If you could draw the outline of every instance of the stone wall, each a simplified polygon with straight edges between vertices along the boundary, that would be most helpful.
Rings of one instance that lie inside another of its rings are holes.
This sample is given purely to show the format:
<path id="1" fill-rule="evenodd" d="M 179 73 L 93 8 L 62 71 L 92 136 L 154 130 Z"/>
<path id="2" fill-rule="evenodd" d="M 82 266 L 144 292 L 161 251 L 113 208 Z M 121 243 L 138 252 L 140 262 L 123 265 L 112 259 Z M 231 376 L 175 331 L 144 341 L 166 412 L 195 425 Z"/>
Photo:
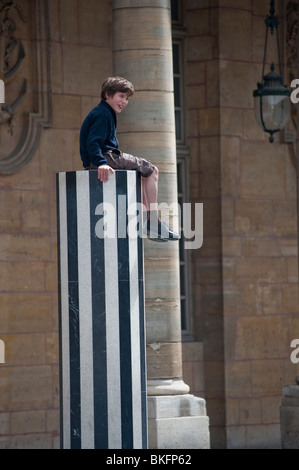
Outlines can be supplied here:
<path id="1" fill-rule="evenodd" d="M 192 253 L 194 334 L 199 343 L 183 343 L 185 380 L 191 385 L 191 391 L 207 398 L 207 412 L 210 417 L 212 446 L 235 448 L 263 448 L 280 446 L 279 410 L 282 386 L 294 381 L 299 367 L 290 362 L 290 341 L 299 336 L 296 213 L 296 170 L 292 160 L 292 149 L 276 135 L 274 144 L 270 144 L 267 137 L 255 122 L 252 93 L 261 79 L 265 30 L 264 19 L 269 11 L 269 2 L 223 0 L 219 2 L 185 2 L 186 48 L 186 95 L 188 110 L 188 143 L 191 150 L 190 181 L 193 199 L 204 203 L 204 244 L 198 252 Z M 275 2 L 277 12 L 283 28 L 283 2 Z M 270 44 L 269 55 L 276 50 Z"/>
<path id="2" fill-rule="evenodd" d="M 261 78 L 265 26 L 264 19 L 269 10 L 269 0 L 184 0 L 185 50 L 185 97 L 187 109 L 186 132 L 190 153 L 189 170 L 190 202 L 204 202 L 204 241 L 201 250 L 192 250 L 192 322 L 195 342 L 183 343 L 183 375 L 193 394 L 207 399 L 207 413 L 211 421 L 211 447 L 250 448 L 280 447 L 279 412 L 282 387 L 293 382 L 299 368 L 290 361 L 290 341 L 299 337 L 296 213 L 296 173 L 290 147 L 277 136 L 273 145 L 259 128 L 254 119 L 252 92 Z M 15 174 L 0 176 L 0 272 L 1 280 L 0 303 L 0 339 L 5 343 L 5 364 L 0 363 L 0 448 L 51 448 L 59 445 L 58 317 L 57 310 L 56 197 L 55 172 L 81 169 L 78 147 L 79 128 L 86 113 L 98 103 L 101 82 L 113 69 L 112 32 L 112 1 L 50 0 L 49 6 L 52 126 L 42 129 L 39 144 L 31 160 Z M 281 21 L 283 12 L 281 2 L 275 2 Z M 26 0 L 22 2 L 26 14 Z"/>
<path id="3" fill-rule="evenodd" d="M 105 77 L 112 73 L 112 40 L 111 33 L 112 11 L 110 2 L 71 0 L 50 0 L 49 5 L 51 78 L 52 126 L 42 130 L 38 147 L 29 163 L 13 175 L 0 175 L 0 275 L 1 279 L 0 308 L 1 323 L 0 336 L 5 345 L 5 364 L 0 364 L 0 448 L 50 448 L 59 446 L 58 313 L 57 288 L 56 195 L 55 172 L 82 169 L 78 148 L 79 128 L 84 117 L 91 108 L 99 102 L 100 86 Z M 27 2 L 21 2 L 26 15 Z"/>

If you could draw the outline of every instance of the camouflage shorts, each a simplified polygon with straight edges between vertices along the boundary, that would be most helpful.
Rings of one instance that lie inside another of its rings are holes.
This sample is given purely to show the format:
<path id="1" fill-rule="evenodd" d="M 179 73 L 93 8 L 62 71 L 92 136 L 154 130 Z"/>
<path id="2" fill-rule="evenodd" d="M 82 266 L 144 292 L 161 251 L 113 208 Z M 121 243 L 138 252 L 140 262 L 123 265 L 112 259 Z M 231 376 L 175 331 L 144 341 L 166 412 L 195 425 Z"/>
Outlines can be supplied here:
<path id="1" fill-rule="evenodd" d="M 113 149 L 115 150 L 110 150 L 103 155 L 106 159 L 109 166 L 110 166 L 114 169 L 125 170 L 134 170 L 138 171 L 141 175 L 145 177 L 149 177 L 153 173 L 155 166 L 149 161 L 145 159 L 141 158 L 125 153 L 124 153 L 117 149 Z"/>

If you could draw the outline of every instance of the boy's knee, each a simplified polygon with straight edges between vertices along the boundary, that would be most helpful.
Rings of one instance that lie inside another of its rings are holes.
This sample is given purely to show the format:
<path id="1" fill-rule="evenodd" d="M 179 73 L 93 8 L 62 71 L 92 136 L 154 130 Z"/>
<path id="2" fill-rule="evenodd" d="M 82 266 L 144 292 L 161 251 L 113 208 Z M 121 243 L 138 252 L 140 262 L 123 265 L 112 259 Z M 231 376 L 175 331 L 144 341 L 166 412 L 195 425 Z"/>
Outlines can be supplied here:
<path id="1" fill-rule="evenodd" d="M 153 171 L 148 175 L 143 177 L 146 179 L 147 179 L 151 180 L 149 181 L 158 180 L 159 172 L 158 168 L 156 166 L 152 165 Z"/>

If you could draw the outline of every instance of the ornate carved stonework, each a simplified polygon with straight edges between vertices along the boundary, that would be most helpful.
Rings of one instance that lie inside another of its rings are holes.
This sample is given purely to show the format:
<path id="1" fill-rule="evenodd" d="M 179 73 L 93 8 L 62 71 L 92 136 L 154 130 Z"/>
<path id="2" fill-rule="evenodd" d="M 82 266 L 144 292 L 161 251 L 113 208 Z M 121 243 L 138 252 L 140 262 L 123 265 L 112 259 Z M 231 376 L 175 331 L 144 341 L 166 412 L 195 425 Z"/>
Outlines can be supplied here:
<path id="1" fill-rule="evenodd" d="M 25 56 L 25 53 L 22 41 L 15 36 L 17 29 L 16 23 L 13 19 L 12 10 L 15 10 L 22 21 L 26 22 L 23 12 L 17 2 L 5 0 L 0 0 L 0 13 L 2 17 L 0 24 L 1 43 L 0 56 L 0 72 L 1 78 L 7 82 L 10 78 L 12 82 Z M 13 135 L 13 119 L 22 101 L 27 89 L 27 80 L 24 78 L 22 87 L 13 102 L 3 104 L 0 110 L 0 124 L 8 123 L 11 135 Z"/>
<path id="2" fill-rule="evenodd" d="M 289 72 L 289 77 L 291 80 L 297 77 L 298 70 L 298 65 L 297 61 L 298 55 L 298 18 L 299 7 L 298 2 L 291 1 L 287 3 L 286 10 L 286 28 L 287 60 L 287 65 Z"/>
<path id="3" fill-rule="evenodd" d="M 28 162 L 33 155 L 38 143 L 42 126 L 49 126 L 51 119 L 50 90 L 51 83 L 50 78 L 49 49 L 49 29 L 48 0 L 0 0 L 0 79 L 4 79 L 5 87 L 5 103 L 0 106 L 0 174 L 10 174 L 15 172 Z"/>
<path id="4" fill-rule="evenodd" d="M 299 78 L 298 57 L 298 45 L 299 41 L 298 30 L 298 22 L 299 4 L 298 0 L 292 0 L 284 2 L 284 50 L 285 78 L 287 86 L 293 91 L 291 85 L 292 79 Z M 298 113 L 298 106 L 291 102 L 291 118 L 283 131 L 283 141 L 289 144 L 290 156 L 295 168 L 297 168 L 296 146 Z"/>
<path id="5" fill-rule="evenodd" d="M 299 8 L 298 1 L 289 1 L 286 5 L 286 10 L 285 14 L 286 22 L 286 67 L 287 73 L 286 77 L 289 84 L 291 83 L 294 78 L 299 78 L 298 71 L 299 73 L 298 62 L 298 22 Z M 292 103 L 292 112 L 291 114 L 293 123 L 296 124 L 296 107 Z"/>

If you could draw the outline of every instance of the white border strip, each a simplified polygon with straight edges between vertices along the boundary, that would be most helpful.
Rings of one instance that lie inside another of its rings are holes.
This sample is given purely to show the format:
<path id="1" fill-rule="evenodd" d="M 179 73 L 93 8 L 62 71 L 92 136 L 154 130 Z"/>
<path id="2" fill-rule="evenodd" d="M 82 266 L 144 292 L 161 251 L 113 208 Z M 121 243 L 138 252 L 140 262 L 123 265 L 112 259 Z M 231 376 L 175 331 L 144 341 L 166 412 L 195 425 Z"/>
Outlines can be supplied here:
<path id="1" fill-rule="evenodd" d="M 140 351 L 140 332 L 139 309 L 139 293 L 138 270 L 138 238 L 129 234 L 128 233 L 129 247 L 129 261 L 130 283 L 130 303 L 131 345 L 132 388 L 132 394 L 133 428 L 134 432 L 133 439 L 133 449 L 142 449 L 142 434 L 141 391 Z M 131 171 L 127 171 L 127 181 L 128 207 L 131 208 L 128 219 L 128 226 L 135 224 L 137 211 L 136 182 L 136 172 Z M 136 212 L 132 211 L 135 206 Z"/>
<path id="2" fill-rule="evenodd" d="M 121 394 L 120 371 L 120 355 L 119 332 L 119 296 L 117 291 L 118 287 L 118 253 L 116 216 L 117 208 L 116 203 L 117 199 L 116 190 L 116 179 L 115 175 L 110 175 L 108 181 L 103 184 L 104 217 L 107 219 L 106 210 L 109 211 L 109 220 L 112 225 L 109 227 L 108 232 L 104 239 L 105 267 L 105 278 L 109 281 L 105 283 L 106 324 L 107 370 L 107 391 L 108 401 L 107 405 L 108 413 L 108 449 L 122 449 L 121 420 Z M 113 208 L 110 207 L 113 200 Z M 113 231 L 114 236 L 111 236 Z"/>
<path id="3" fill-rule="evenodd" d="M 90 204 L 89 175 L 89 171 L 76 172 L 77 190 L 77 226 L 78 248 L 78 280 L 80 339 L 80 368 L 81 412 L 81 449 L 94 449 L 94 398 L 93 375 L 93 341 L 92 308 L 92 290 L 91 267 L 90 225 Z"/>

